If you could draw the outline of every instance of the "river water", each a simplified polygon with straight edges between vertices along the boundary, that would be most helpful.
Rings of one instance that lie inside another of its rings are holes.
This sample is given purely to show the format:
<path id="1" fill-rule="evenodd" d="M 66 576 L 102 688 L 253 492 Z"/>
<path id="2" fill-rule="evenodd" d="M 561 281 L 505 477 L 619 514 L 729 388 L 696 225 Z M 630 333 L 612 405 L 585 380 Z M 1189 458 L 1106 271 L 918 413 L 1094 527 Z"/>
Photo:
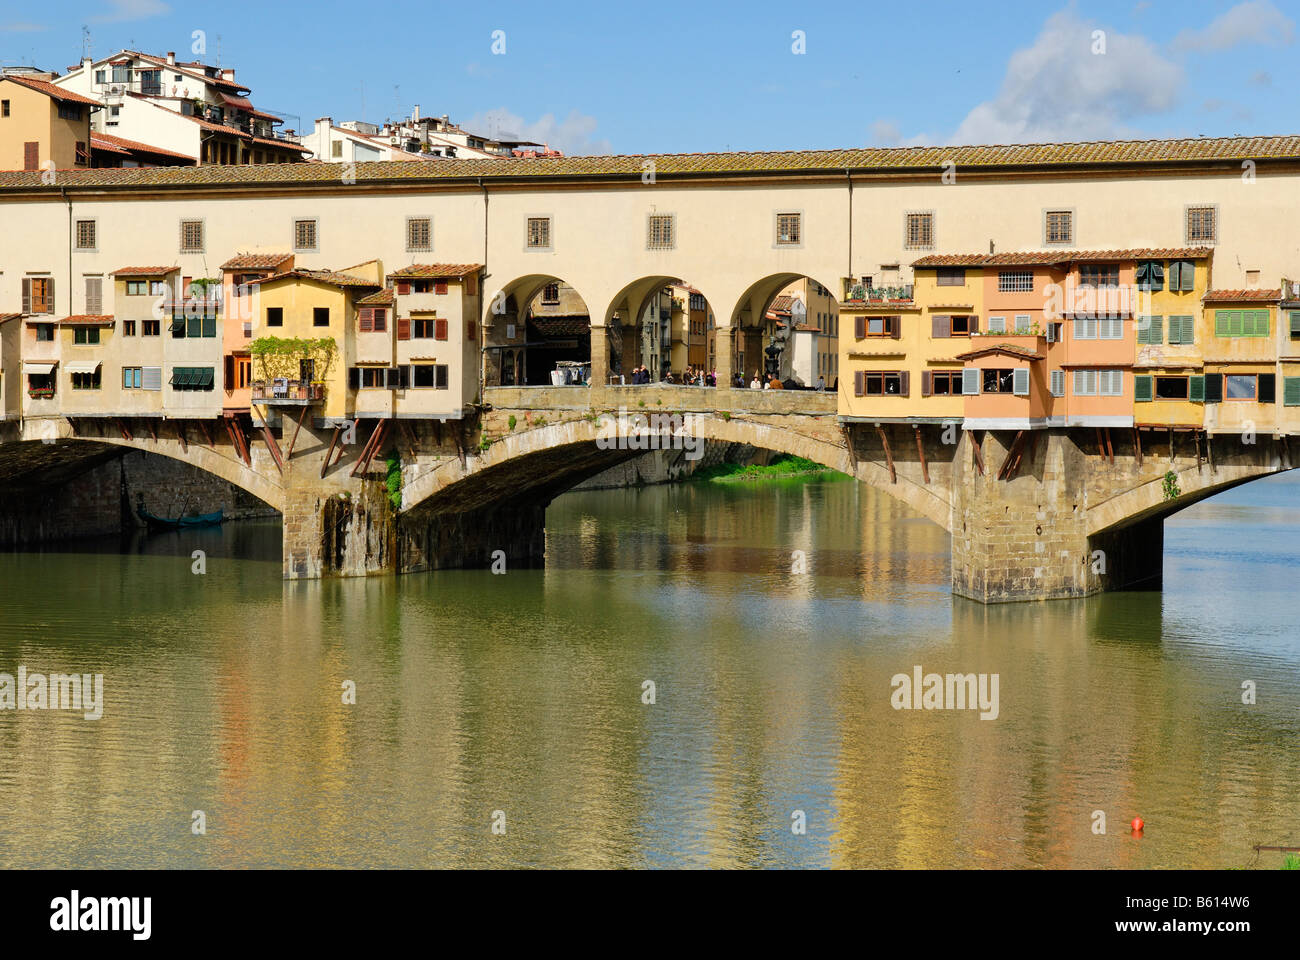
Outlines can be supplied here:
<path id="1" fill-rule="evenodd" d="M 1187 510 L 1167 523 L 1164 592 L 985 607 L 950 596 L 947 534 L 881 493 L 838 477 L 569 493 L 549 508 L 545 570 L 455 571 L 360 581 L 282 584 L 277 523 L 244 523 L 141 540 L 0 556 L 0 671 L 102 673 L 103 718 L 67 711 L 0 710 L 0 862 L 13 866 L 513 866 L 1278 867 L 1278 854 L 1253 855 L 1252 844 L 1300 845 L 1300 482 L 1284 476 L 1254 483 Z M 998 674 L 998 717 L 986 720 L 975 710 L 894 710 L 891 677 L 924 672 Z M 1254 681 L 1256 703 L 1243 705 L 1243 681 Z M 194 573 L 193 550 L 206 552 L 206 573 Z M 1147 822 L 1140 838 L 1127 828 L 1134 815 Z"/>

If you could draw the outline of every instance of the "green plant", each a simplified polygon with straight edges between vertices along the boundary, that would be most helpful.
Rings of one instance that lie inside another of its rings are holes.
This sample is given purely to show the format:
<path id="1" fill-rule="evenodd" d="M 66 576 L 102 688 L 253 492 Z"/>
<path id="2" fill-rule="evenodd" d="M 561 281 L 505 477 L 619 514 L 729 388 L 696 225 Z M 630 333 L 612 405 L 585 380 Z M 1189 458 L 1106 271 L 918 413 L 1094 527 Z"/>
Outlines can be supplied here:
<path id="1" fill-rule="evenodd" d="M 481 435 L 478 446 L 480 451 L 486 451 L 491 445 L 492 441 L 485 429 Z"/>
<path id="2" fill-rule="evenodd" d="M 508 418 L 508 429 L 512 432 L 516 427 L 517 423 L 517 419 L 515 415 L 511 414 Z"/>
<path id="3" fill-rule="evenodd" d="M 306 359 L 313 362 L 313 382 L 323 381 L 327 376 L 338 354 L 337 345 L 333 337 L 317 338 L 284 338 L 267 336 L 256 339 L 249 346 L 250 353 L 254 360 L 254 378 L 263 380 L 276 378 L 297 379 L 301 374 L 301 362 Z"/>
<path id="4" fill-rule="evenodd" d="M 1181 491 L 1178 482 L 1177 476 L 1171 469 L 1163 476 L 1163 496 L 1166 501 L 1174 500 L 1181 496 Z"/>
<path id="5" fill-rule="evenodd" d="M 724 421 L 730 421 L 732 416 L 730 411 L 722 411 L 721 416 Z"/>
<path id="6" fill-rule="evenodd" d="M 532 421 L 533 427 L 542 427 L 546 425 L 547 421 L 545 417 L 537 417 Z"/>
<path id="7" fill-rule="evenodd" d="M 1287 870 L 1300 870 L 1300 857 L 1298 857 L 1294 854 L 1288 853 L 1285 858 L 1282 869 Z"/>
<path id="8" fill-rule="evenodd" d="M 389 452 L 386 458 L 387 470 L 385 481 L 389 499 L 395 510 L 400 510 L 402 501 L 402 477 L 400 457 L 394 452 Z"/>
<path id="9" fill-rule="evenodd" d="M 640 407 L 644 407 L 646 405 L 644 399 L 642 399 L 638 401 Z"/>

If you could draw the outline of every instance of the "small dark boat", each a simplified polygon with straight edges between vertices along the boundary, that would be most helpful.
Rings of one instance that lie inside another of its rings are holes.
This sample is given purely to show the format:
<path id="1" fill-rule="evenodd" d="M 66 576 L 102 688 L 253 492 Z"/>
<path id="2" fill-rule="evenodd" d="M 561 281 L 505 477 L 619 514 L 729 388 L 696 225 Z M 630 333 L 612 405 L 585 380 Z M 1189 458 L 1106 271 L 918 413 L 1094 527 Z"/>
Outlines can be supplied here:
<path id="1" fill-rule="evenodd" d="M 175 530 L 185 528 L 216 526 L 222 524 L 225 511 L 221 510 L 211 513 L 169 518 L 158 517 L 147 510 L 142 504 L 137 507 L 137 516 L 145 522 L 151 530 Z"/>

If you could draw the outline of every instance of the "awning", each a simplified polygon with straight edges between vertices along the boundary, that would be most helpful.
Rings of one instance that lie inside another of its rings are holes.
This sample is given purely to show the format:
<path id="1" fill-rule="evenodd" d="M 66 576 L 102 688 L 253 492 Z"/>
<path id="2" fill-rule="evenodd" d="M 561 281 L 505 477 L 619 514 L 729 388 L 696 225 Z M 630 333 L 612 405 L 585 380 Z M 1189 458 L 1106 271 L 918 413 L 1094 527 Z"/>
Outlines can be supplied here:
<path id="1" fill-rule="evenodd" d="M 171 385 L 176 388 L 209 389 L 214 385 L 214 369 L 210 367 L 199 368 L 183 367 L 175 367 L 172 372 Z"/>
<path id="2" fill-rule="evenodd" d="M 71 374 L 93 374 L 101 367 L 101 361 L 73 361 L 65 364 L 65 370 Z"/>
<path id="3" fill-rule="evenodd" d="M 24 370 L 26 374 L 45 375 L 52 374 L 57 363 L 52 362 L 48 363 L 32 362 L 24 362 Z"/>

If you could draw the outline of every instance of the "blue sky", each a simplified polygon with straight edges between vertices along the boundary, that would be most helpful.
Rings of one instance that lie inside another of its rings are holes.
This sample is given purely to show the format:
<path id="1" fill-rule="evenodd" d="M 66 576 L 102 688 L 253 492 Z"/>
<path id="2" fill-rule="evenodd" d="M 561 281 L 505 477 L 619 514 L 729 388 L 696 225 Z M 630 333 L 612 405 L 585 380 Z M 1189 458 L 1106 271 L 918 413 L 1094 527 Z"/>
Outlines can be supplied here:
<path id="1" fill-rule="evenodd" d="M 1150 0 L 1043 2 L 780 3 L 757 0 L 747 3 L 506 3 L 493 6 L 422 2 L 193 4 L 160 0 L 22 3 L 0 1 L 0 60 L 64 71 L 80 57 L 84 24 L 97 57 L 128 46 L 192 59 L 193 30 L 205 31 L 208 60 L 234 67 L 260 107 L 300 116 L 379 121 L 419 107 L 468 125 L 546 140 L 570 153 L 635 153 L 817 148 L 918 143 L 985 143 L 1295 132 L 1300 69 L 1295 39 L 1300 0 Z M 504 31 L 504 53 L 493 53 L 494 31 Z M 805 53 L 794 52 L 800 30 Z"/>

